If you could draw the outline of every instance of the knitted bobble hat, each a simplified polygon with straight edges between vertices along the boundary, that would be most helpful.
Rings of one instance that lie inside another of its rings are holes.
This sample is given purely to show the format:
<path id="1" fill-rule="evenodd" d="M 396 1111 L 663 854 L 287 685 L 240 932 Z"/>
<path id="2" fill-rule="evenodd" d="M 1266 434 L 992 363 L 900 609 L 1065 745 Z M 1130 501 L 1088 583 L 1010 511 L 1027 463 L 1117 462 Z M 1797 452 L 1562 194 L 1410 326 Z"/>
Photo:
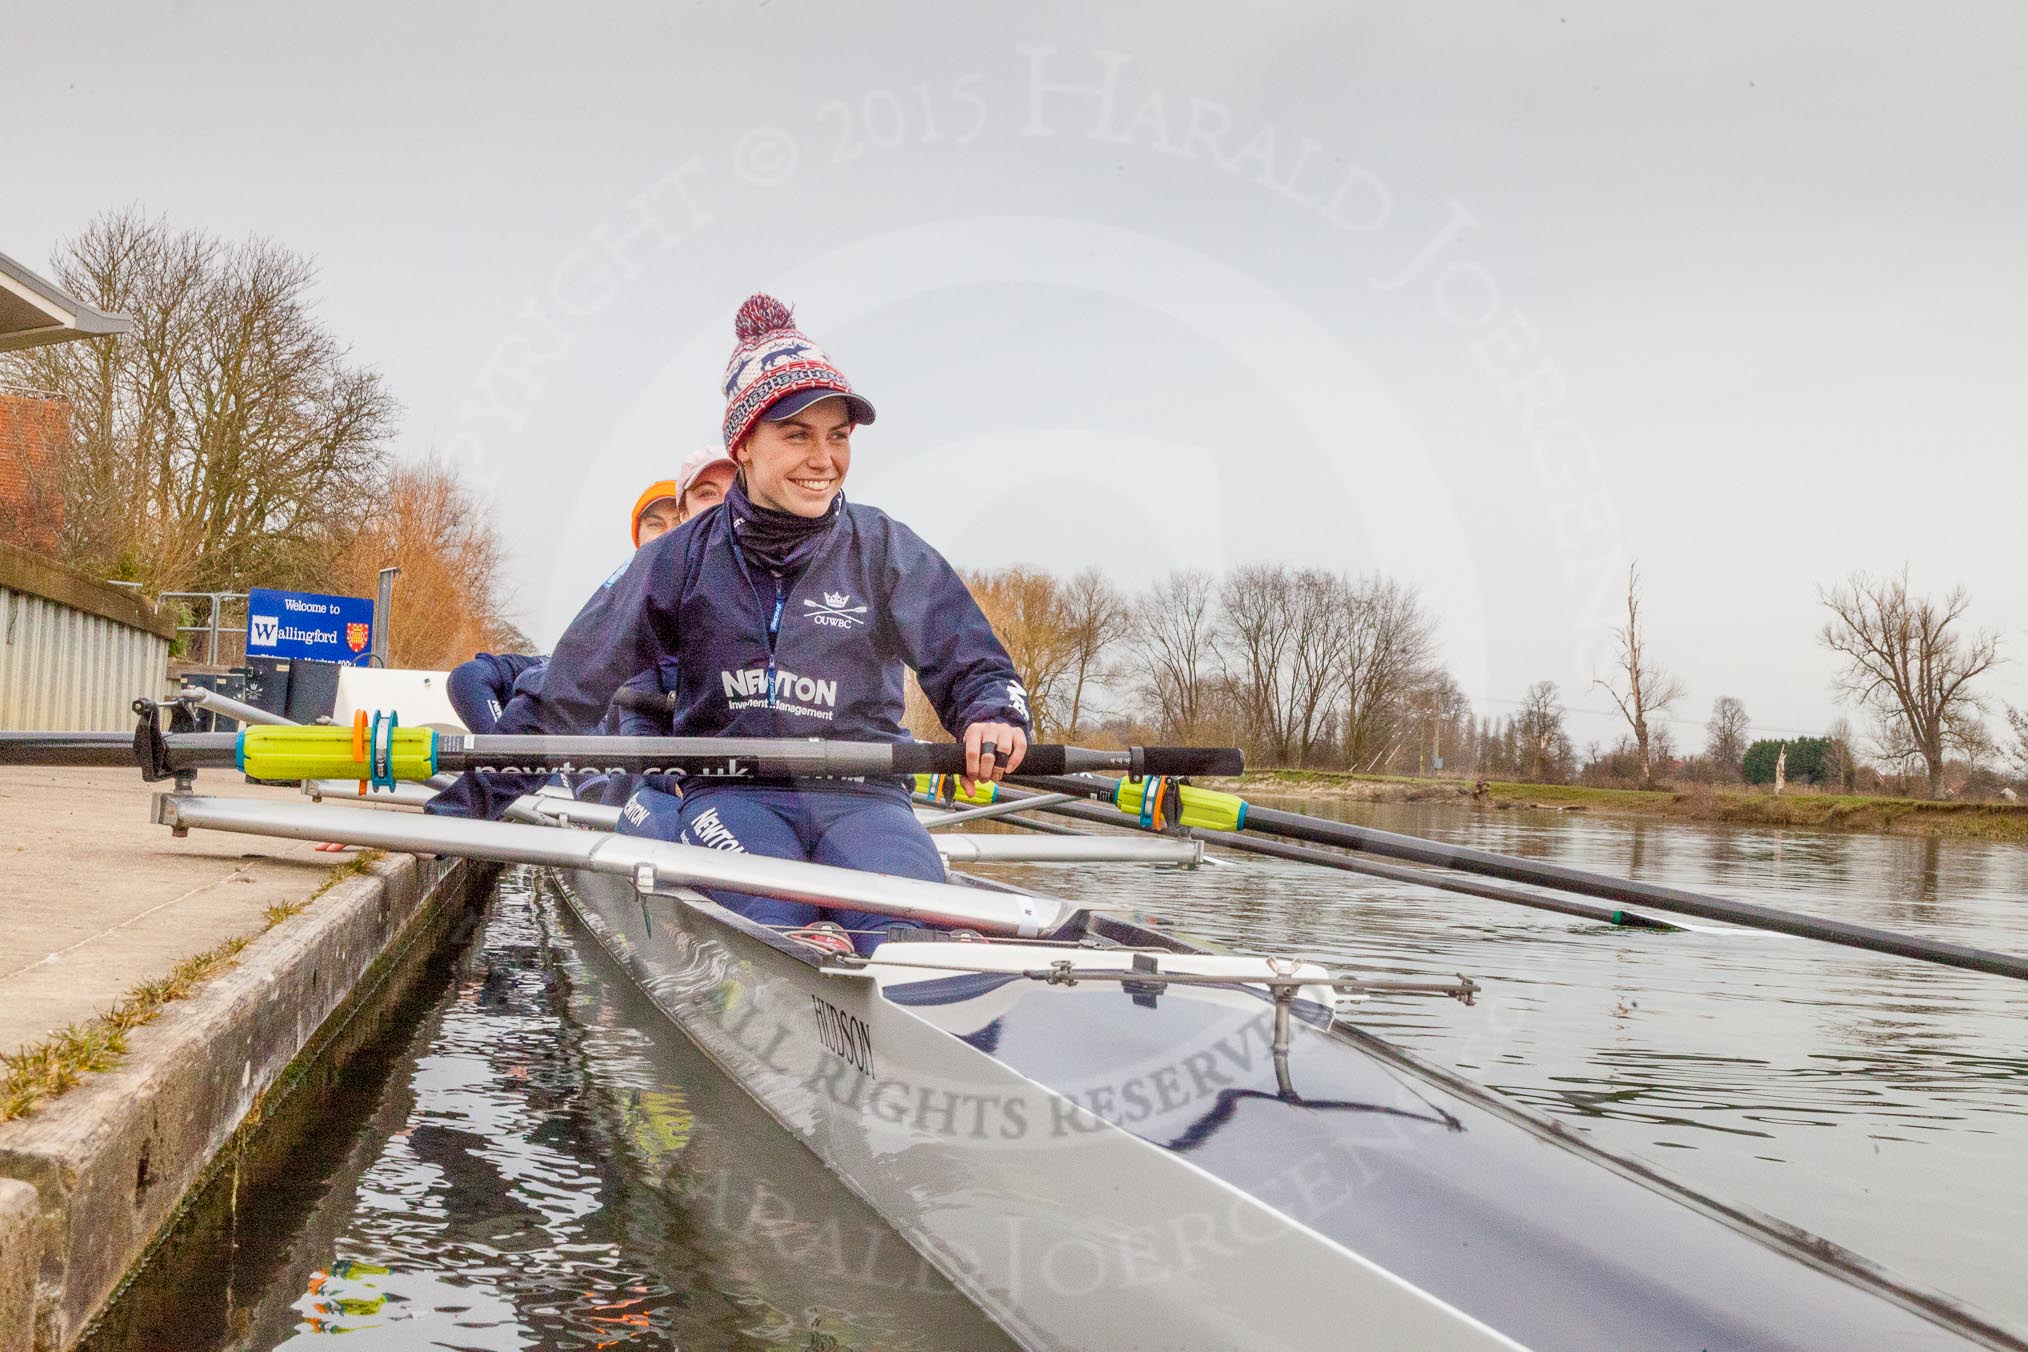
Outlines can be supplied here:
<path id="1" fill-rule="evenodd" d="M 748 435 L 757 419 L 781 419 L 824 398 L 844 396 L 855 424 L 873 423 L 876 411 L 866 399 L 854 393 L 848 381 L 818 346 L 795 326 L 790 308 L 772 297 L 756 293 L 736 313 L 735 330 L 738 341 L 727 367 L 723 387 L 728 402 L 723 425 L 724 446 L 729 451 Z"/>

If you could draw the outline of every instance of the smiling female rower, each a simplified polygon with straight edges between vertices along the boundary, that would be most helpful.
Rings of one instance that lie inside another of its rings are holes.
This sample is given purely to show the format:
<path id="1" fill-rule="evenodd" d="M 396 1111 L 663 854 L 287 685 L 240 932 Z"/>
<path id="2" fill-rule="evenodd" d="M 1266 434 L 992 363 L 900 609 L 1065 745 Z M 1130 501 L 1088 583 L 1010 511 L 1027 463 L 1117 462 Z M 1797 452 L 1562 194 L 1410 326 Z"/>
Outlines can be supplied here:
<path id="1" fill-rule="evenodd" d="M 874 421 L 874 410 L 775 299 L 756 295 L 740 308 L 735 326 L 738 342 L 726 371 L 723 440 L 740 469 L 723 502 L 643 549 L 580 614 L 558 644 L 543 689 L 516 697 L 499 720 L 500 733 L 567 733 L 594 721 L 622 680 L 671 658 L 676 673 L 673 730 L 680 735 L 907 740 L 901 725 L 906 669 L 912 668 L 943 723 L 965 746 L 967 779 L 998 779 L 1018 766 L 1027 747 L 1028 701 L 1009 656 L 950 564 L 904 525 L 842 496 L 856 428 Z M 929 836 L 913 814 L 904 780 L 690 781 L 676 827 L 685 843 L 941 881 L 945 872 Z M 430 810 L 496 816 L 528 780 L 512 776 L 469 773 Z M 808 905 L 727 894 L 719 899 L 764 924 L 809 927 L 821 914 Z M 878 915 L 830 911 L 864 952 L 895 922 Z"/>

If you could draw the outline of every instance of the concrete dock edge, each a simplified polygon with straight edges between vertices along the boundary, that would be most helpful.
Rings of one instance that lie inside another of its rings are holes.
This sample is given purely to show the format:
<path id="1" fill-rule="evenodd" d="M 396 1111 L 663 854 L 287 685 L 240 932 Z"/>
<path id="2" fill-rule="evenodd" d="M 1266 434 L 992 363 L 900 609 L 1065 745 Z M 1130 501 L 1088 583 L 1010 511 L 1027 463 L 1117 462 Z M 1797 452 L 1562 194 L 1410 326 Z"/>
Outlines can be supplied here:
<path id="1" fill-rule="evenodd" d="M 433 931 L 427 920 L 466 898 L 493 873 L 489 866 L 401 856 L 379 861 L 249 943 L 235 965 L 131 1035 L 122 1066 L 98 1075 L 20 1120 L 0 1127 L 0 1350 L 69 1348 L 117 1291 L 277 1081 L 332 1022 L 416 935 Z"/>
<path id="2" fill-rule="evenodd" d="M 16 1180 L 0 1178 L 0 1352 L 28 1352 L 32 1345 L 32 1313 L 40 1249 L 35 1231 L 37 1194 L 33 1188 Z"/>

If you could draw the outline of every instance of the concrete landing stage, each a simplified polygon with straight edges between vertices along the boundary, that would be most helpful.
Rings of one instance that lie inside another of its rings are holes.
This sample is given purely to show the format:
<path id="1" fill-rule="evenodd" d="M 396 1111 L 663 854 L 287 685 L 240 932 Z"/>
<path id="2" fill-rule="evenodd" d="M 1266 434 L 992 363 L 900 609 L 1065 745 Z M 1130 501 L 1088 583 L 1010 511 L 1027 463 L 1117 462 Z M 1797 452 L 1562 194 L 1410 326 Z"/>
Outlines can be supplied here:
<path id="1" fill-rule="evenodd" d="M 254 936 L 235 963 L 130 1035 L 123 1062 L 0 1126 L 0 1352 L 69 1348 L 111 1296 L 271 1089 L 362 994 L 434 946 L 492 870 L 392 856 L 330 886 L 300 913 L 269 927 L 268 908 L 303 902 L 323 889 L 352 853 L 320 853 L 306 843 L 198 831 L 179 841 L 149 818 L 154 787 L 131 771 L 0 767 L 0 1051 L 11 1052 L 93 1018 L 141 985 L 232 938 Z M 229 774 L 207 774 L 198 781 L 201 793 L 301 801 L 295 791 L 248 786 Z"/>

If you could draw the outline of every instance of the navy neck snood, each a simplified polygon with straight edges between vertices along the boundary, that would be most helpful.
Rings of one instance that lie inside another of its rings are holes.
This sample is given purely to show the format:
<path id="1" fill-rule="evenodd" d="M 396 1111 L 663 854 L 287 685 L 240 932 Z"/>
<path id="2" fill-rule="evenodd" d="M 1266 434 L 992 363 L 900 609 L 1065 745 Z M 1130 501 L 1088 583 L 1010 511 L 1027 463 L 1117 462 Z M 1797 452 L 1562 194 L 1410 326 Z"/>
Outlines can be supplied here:
<path id="1" fill-rule="evenodd" d="M 836 525 L 845 504 L 842 492 L 834 496 L 830 508 L 820 517 L 808 517 L 760 506 L 747 496 L 743 469 L 726 492 L 724 502 L 735 539 L 748 561 L 775 574 L 798 571 L 820 547 L 826 534 Z"/>

